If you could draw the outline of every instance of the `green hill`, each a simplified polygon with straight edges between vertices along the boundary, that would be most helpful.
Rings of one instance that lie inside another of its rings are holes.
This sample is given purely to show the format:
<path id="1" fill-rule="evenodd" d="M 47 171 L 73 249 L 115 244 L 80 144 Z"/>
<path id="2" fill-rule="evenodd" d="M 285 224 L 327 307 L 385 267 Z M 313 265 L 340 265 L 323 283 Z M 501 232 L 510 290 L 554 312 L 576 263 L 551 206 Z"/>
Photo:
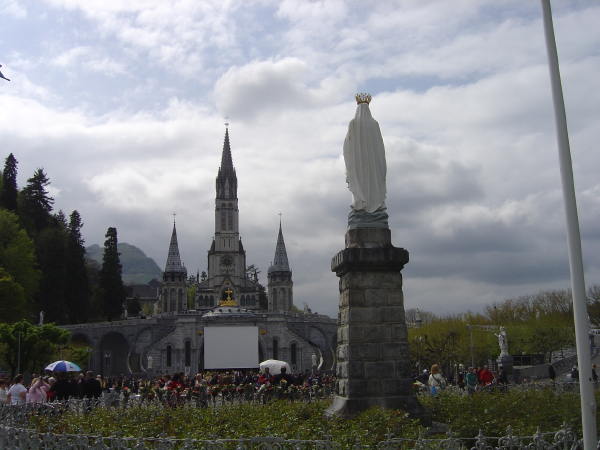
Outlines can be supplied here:
<path id="1" fill-rule="evenodd" d="M 153 259 L 146 256 L 142 250 L 132 245 L 123 242 L 118 244 L 118 250 L 120 254 L 120 261 L 123 269 L 122 276 L 123 281 L 125 285 L 140 284 L 145 284 L 153 279 L 162 280 L 162 271 Z M 103 255 L 103 248 L 96 244 L 94 244 L 86 248 L 86 258 L 97 261 L 101 266 Z"/>

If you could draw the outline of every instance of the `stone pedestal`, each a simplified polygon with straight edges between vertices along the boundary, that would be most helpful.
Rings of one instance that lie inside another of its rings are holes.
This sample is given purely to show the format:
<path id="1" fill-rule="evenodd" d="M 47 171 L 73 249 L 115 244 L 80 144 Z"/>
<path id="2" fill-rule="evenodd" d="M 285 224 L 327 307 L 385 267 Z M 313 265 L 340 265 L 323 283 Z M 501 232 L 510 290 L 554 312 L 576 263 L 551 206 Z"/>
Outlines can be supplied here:
<path id="1" fill-rule="evenodd" d="M 497 360 L 498 368 L 502 367 L 509 380 L 512 379 L 513 373 L 513 357 L 509 355 L 501 355 Z"/>
<path id="2" fill-rule="evenodd" d="M 415 416 L 423 418 L 423 410 L 412 391 L 412 381 L 410 374 L 409 353 L 402 290 L 402 276 L 400 272 L 409 259 L 406 249 L 392 247 L 390 229 L 360 228 L 348 230 L 346 237 L 346 248 L 338 253 L 332 260 L 332 269 L 340 279 L 340 296 L 337 344 L 337 375 L 336 394 L 332 405 L 326 413 L 350 417 L 372 406 L 405 410 Z"/>

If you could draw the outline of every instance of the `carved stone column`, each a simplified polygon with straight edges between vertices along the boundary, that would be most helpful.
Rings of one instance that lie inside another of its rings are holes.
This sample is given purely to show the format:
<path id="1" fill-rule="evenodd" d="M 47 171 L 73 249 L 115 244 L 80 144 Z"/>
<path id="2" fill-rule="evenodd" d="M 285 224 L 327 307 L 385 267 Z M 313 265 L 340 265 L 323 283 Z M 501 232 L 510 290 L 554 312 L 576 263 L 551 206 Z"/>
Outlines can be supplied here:
<path id="1" fill-rule="evenodd" d="M 340 295 L 337 343 L 337 381 L 335 398 L 327 414 L 339 414 L 348 418 L 372 406 L 405 410 L 415 416 L 423 418 L 423 410 L 412 391 L 412 380 L 410 376 L 410 363 L 403 297 L 401 270 L 410 258 L 405 249 L 392 246 L 390 229 L 385 228 L 359 228 L 348 230 L 346 234 L 346 248 L 338 253 L 332 260 L 332 269 L 340 279 Z"/>

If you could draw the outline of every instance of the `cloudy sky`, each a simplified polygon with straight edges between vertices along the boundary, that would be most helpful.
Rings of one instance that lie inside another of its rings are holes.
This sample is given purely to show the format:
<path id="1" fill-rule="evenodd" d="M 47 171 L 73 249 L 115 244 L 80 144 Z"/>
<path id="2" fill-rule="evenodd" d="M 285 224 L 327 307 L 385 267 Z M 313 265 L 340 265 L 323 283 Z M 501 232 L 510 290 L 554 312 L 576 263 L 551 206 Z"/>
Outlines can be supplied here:
<path id="1" fill-rule="evenodd" d="M 382 130 L 388 159 L 388 205 L 394 245 L 409 249 L 411 261 L 403 271 L 406 305 L 440 313 L 480 310 L 483 305 L 509 297 L 569 285 L 565 230 L 549 77 L 539 1 L 448 1 L 170 0 L 0 0 L 0 61 L 3 73 L 13 81 L 0 83 L 0 158 L 13 151 L 18 161 L 21 187 L 37 167 L 43 167 L 50 176 L 57 209 L 81 211 L 87 244 L 102 243 L 107 226 L 117 226 L 120 240 L 139 246 L 163 267 L 175 210 L 181 253 L 189 272 L 204 271 L 214 228 L 214 184 L 222 148 L 225 117 L 229 120 L 233 156 L 239 180 L 240 230 L 250 263 L 260 267 L 262 282 L 273 257 L 280 210 L 295 286 L 295 304 L 335 316 L 339 284 L 330 269 L 330 258 L 342 248 L 351 195 L 345 185 L 342 146 L 348 123 L 355 111 L 354 92 L 372 93 L 371 109 Z M 571 142 L 588 286 L 600 282 L 600 158 L 596 147 L 600 139 L 600 4 L 592 1 L 554 0 L 553 7 Z"/>

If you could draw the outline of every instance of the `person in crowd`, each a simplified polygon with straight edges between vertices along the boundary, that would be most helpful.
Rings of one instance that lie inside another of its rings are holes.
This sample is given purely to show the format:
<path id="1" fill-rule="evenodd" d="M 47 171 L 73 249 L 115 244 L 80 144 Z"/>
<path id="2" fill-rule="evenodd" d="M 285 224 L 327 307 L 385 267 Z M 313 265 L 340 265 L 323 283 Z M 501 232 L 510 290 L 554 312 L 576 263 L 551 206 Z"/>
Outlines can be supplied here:
<path id="1" fill-rule="evenodd" d="M 82 388 L 81 392 L 83 398 L 100 398 L 102 391 L 102 387 L 99 380 L 94 377 L 94 373 L 88 370 L 84 379 L 81 384 Z"/>
<path id="2" fill-rule="evenodd" d="M 556 373 L 554 368 L 552 364 L 551 363 L 548 367 L 548 375 L 551 381 L 554 382 L 556 377 Z"/>
<path id="3" fill-rule="evenodd" d="M 6 381 L 4 379 L 0 379 L 0 405 L 3 405 L 7 403 L 7 396 L 8 390 Z"/>
<path id="4" fill-rule="evenodd" d="M 465 376 L 465 384 L 466 390 L 469 395 L 472 395 L 476 390 L 478 383 L 478 381 L 476 373 L 475 368 L 471 367 L 470 366 Z"/>
<path id="5" fill-rule="evenodd" d="M 289 374 L 287 373 L 287 369 L 286 367 L 282 367 L 280 372 L 281 373 L 273 377 L 273 384 L 279 385 L 284 384 L 288 385 L 292 384 L 293 380 L 293 377 Z"/>
<path id="6" fill-rule="evenodd" d="M 9 389 L 7 395 L 7 402 L 12 405 L 24 404 L 26 401 L 27 388 L 23 384 L 23 380 L 24 378 L 22 374 L 19 374 L 14 377 L 12 386 Z"/>
<path id="7" fill-rule="evenodd" d="M 593 364 L 592 367 L 592 378 L 594 383 L 597 383 L 598 379 L 598 376 L 596 370 L 596 364 Z"/>
<path id="8" fill-rule="evenodd" d="M 462 390 L 466 389 L 465 388 L 465 375 L 466 375 L 464 366 L 463 364 L 459 364 L 457 372 L 457 386 Z"/>
<path id="9" fill-rule="evenodd" d="M 489 370 L 487 365 L 484 365 L 481 369 L 478 374 L 478 380 L 480 385 L 483 386 L 487 386 L 493 383 L 495 379 L 493 373 Z"/>
<path id="10" fill-rule="evenodd" d="M 48 377 L 47 381 L 48 385 L 47 391 L 46 389 L 47 402 L 51 402 L 55 400 L 56 398 L 56 393 L 53 388 L 57 380 L 53 377 Z"/>
<path id="11" fill-rule="evenodd" d="M 441 390 L 445 389 L 447 383 L 441 372 L 440 368 L 438 364 L 434 364 L 431 366 L 430 375 L 428 381 L 429 388 L 432 395 L 437 395 Z"/>
<path id="12" fill-rule="evenodd" d="M 273 378 L 268 367 L 265 367 L 265 368 L 263 372 L 258 378 L 258 384 L 261 385 L 268 385 L 272 384 L 273 380 Z"/>
<path id="13" fill-rule="evenodd" d="M 67 377 L 65 373 L 59 372 L 57 375 L 57 380 L 51 388 L 54 393 L 54 399 L 59 401 L 66 400 L 74 396 L 75 396 L 74 386 Z"/>
<path id="14" fill-rule="evenodd" d="M 504 385 L 508 384 L 508 377 L 504 368 L 500 366 L 497 379 L 498 383 L 499 384 Z"/>
<path id="15" fill-rule="evenodd" d="M 571 376 L 571 380 L 574 381 L 574 382 L 579 380 L 579 372 L 577 366 L 573 366 L 571 372 L 570 371 Z"/>
<path id="16" fill-rule="evenodd" d="M 47 390 L 49 389 L 49 385 L 46 383 L 42 377 L 37 377 L 32 380 L 27 396 L 27 403 L 42 403 L 47 401 Z"/>

